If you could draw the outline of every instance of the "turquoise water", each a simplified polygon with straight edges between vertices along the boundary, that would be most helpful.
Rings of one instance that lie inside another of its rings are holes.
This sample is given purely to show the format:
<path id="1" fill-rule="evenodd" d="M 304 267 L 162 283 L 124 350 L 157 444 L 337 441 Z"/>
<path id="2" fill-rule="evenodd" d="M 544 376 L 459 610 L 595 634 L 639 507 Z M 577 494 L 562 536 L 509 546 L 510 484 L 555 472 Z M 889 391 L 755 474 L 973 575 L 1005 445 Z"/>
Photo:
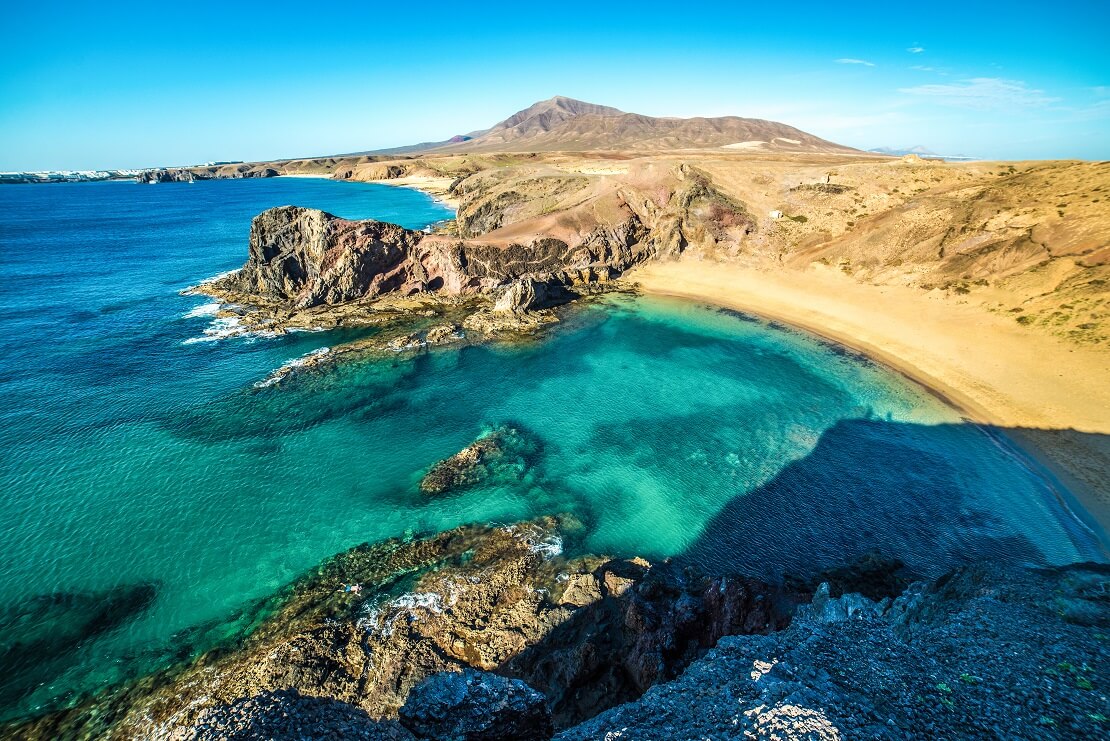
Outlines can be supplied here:
<path id="1" fill-rule="evenodd" d="M 618 297 L 572 312 L 545 340 L 521 346 L 466 346 L 303 373 L 282 385 L 259 389 L 254 385 L 285 362 L 355 335 L 305 332 L 282 337 L 215 339 L 204 299 L 179 295 L 180 289 L 243 263 L 250 216 L 284 203 L 321 207 L 345 217 L 376 217 L 418 228 L 450 214 L 419 192 L 373 185 L 282 179 L 143 186 L 119 183 L 0 188 L 0 223 L 7 309 L 0 319 L 5 345 L 0 364 L 3 424 L 0 441 L 0 612 L 11 637 L 49 634 L 110 589 L 133 595 L 124 619 L 104 621 L 94 614 L 70 643 L 42 642 L 42 651 L 64 648 L 64 661 L 10 667 L 0 693 L 5 715 L 26 713 L 156 665 L 173 635 L 198 624 L 221 620 L 330 555 L 364 541 L 478 521 L 506 522 L 545 513 L 574 512 L 587 524 L 582 540 L 567 549 L 691 559 L 706 567 L 774 577 L 836 564 L 871 550 L 902 558 L 920 574 L 934 574 L 958 561 L 982 556 L 1057 563 L 1100 555 L 1039 478 L 1019 464 L 1006 447 L 900 376 L 815 338 L 736 314 L 675 300 Z M 457 451 L 485 429 L 507 421 L 537 435 L 544 450 L 525 478 L 429 500 L 415 486 L 428 465 Z"/>

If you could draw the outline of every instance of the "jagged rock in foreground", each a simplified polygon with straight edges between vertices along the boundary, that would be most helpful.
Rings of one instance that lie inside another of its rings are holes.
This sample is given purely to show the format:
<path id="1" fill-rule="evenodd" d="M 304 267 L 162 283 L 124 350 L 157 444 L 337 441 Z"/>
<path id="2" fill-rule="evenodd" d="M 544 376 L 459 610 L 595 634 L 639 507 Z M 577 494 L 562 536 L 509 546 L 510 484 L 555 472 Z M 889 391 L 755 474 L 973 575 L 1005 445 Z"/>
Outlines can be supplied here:
<path id="1" fill-rule="evenodd" d="M 768 635 L 727 637 L 674 681 L 649 690 L 637 701 L 614 709 L 557 736 L 564 741 L 592 739 L 856 739 L 1016 738 L 1035 739 L 1106 737 L 1110 724 L 1107 690 L 1110 679 L 1110 567 L 1088 564 L 1049 570 L 1005 570 L 990 564 L 960 569 L 929 586 L 918 582 L 897 599 L 874 602 L 853 593 L 832 600 L 824 589 L 811 608 L 801 610 L 789 629 Z"/>
<path id="2" fill-rule="evenodd" d="M 348 739 L 355 741 L 412 741 L 415 737 L 398 723 L 389 721 L 374 722 L 365 711 L 340 701 L 303 695 L 295 689 L 264 692 L 255 697 L 243 699 L 230 705 L 209 710 L 201 715 L 191 733 L 195 741 L 270 741 L 277 739 L 297 739 L 301 741 Z"/>
<path id="3" fill-rule="evenodd" d="M 412 689 L 399 714 L 402 724 L 420 737 L 450 741 L 531 741 L 550 738 L 553 732 L 551 717 L 546 698 L 523 682 L 489 673 L 467 669 L 460 672 L 445 672 L 428 678 Z"/>

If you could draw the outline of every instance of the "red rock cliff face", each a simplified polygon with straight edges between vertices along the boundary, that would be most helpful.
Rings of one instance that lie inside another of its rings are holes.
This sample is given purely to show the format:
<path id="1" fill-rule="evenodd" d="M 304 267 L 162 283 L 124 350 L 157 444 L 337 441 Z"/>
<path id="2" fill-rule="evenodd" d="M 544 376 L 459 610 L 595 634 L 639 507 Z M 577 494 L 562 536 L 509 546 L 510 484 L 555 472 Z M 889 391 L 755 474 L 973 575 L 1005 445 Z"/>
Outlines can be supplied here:
<path id="1" fill-rule="evenodd" d="M 383 222 L 344 220 L 319 210 L 294 207 L 279 207 L 262 213 L 254 219 L 251 226 L 248 261 L 242 270 L 220 282 L 219 287 L 271 301 L 292 303 L 297 308 L 326 304 L 337 304 L 391 292 L 411 281 L 411 253 L 424 234 Z"/>

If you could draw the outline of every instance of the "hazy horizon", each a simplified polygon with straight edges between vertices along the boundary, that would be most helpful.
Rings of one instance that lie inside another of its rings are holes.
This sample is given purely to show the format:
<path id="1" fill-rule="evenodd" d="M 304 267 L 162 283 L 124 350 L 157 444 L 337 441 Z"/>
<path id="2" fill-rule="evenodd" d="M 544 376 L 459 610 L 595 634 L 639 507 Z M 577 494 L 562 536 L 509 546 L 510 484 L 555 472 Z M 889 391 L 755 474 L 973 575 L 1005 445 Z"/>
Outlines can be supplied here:
<path id="1" fill-rule="evenodd" d="M 685 3 L 679 16 L 670 5 L 566 4 L 556 17 L 536 8 L 477 4 L 460 13 L 457 5 L 430 2 L 415 10 L 337 6 L 306 17 L 304 8 L 287 2 L 226 7 L 203 2 L 183 11 L 123 3 L 106 9 L 46 2 L 8 10 L 8 59 L 0 75 L 0 171 L 127 168 L 234 160 L 252 161 L 355 152 L 439 140 L 489 126 L 541 99 L 562 95 L 654 116 L 740 116 L 780 121 L 831 141 L 859 148 L 924 146 L 935 152 L 992 159 L 1110 159 L 1110 66 L 1102 50 L 1110 9 L 1089 1 L 1059 4 L 1011 3 L 1003 10 L 946 3 L 930 6 L 930 17 L 873 3 L 849 16 L 823 4 L 799 3 L 786 10 L 753 11 L 715 2 Z"/>

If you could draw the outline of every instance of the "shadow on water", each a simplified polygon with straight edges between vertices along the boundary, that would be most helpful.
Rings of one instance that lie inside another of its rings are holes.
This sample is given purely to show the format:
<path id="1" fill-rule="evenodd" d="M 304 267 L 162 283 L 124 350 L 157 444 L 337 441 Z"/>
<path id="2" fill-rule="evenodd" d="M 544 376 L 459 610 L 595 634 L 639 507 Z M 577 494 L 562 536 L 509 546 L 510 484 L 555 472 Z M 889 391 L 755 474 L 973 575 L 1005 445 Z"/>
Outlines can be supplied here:
<path id="1" fill-rule="evenodd" d="M 661 669 L 656 681 L 672 679 L 723 635 L 766 631 L 783 625 L 773 613 L 760 613 L 759 605 L 804 599 L 820 581 L 829 581 L 836 592 L 861 591 L 876 599 L 900 593 L 910 579 L 936 577 L 960 565 L 978 561 L 1032 565 L 1108 559 L 1097 529 L 1089 529 L 1068 506 L 1068 496 L 1051 473 L 1030 466 L 1030 476 L 1010 467 L 1033 463 L 1006 438 L 1016 432 L 1031 441 L 1059 438 L 1055 431 L 993 429 L 971 424 L 920 425 L 869 419 L 844 420 L 825 431 L 810 454 L 783 467 L 770 482 L 728 501 L 689 548 L 669 563 L 656 565 L 648 574 L 672 576 L 710 574 L 709 588 L 699 596 L 668 591 L 666 583 L 606 595 L 573 615 L 551 633 L 497 668 L 499 673 L 524 679 L 550 696 L 559 728 L 579 722 L 615 705 L 638 698 L 650 683 L 637 683 L 622 662 L 642 651 Z M 573 675 L 570 687 L 563 686 L 567 656 L 589 655 L 593 671 Z M 763 604 L 744 578 L 730 583 L 733 574 L 768 582 L 775 598 Z M 1110 437 L 1067 433 L 1086 438 L 1081 444 L 1110 450 Z M 709 603 L 733 621 L 711 630 L 713 609 L 697 615 Z M 627 601 L 642 596 L 655 600 L 632 609 L 635 623 L 624 622 Z M 1003 448 L 1003 458 L 984 463 L 984 446 L 992 441 Z M 650 630 L 669 621 L 687 628 L 652 636 Z M 1014 483 L 1011 497 L 992 475 Z M 636 633 L 629 647 L 626 629 L 634 624 Z M 727 583 L 736 591 L 724 598 Z M 737 615 L 760 619 L 737 620 Z"/>
<path id="2" fill-rule="evenodd" d="M 786 575 L 803 578 L 874 555 L 902 561 L 916 577 L 935 577 L 962 563 L 986 560 L 1040 565 L 1063 560 L 1107 560 L 1100 537 L 1071 510 L 1060 484 L 1043 471 L 1034 497 L 1028 490 L 1009 493 L 991 477 L 995 469 L 979 466 L 975 453 L 984 450 L 982 436 L 988 435 L 996 445 L 1009 446 L 1000 431 L 969 424 L 920 425 L 870 419 L 842 421 L 825 431 L 810 454 L 785 466 L 772 480 L 752 491 L 734 497 L 709 522 L 699 537 L 677 560 L 714 574 L 740 574 L 776 581 Z M 1045 553 L 1044 543 L 1055 542 L 1055 553 Z M 1006 450 L 1012 460 L 1024 457 L 1011 448 Z"/>

